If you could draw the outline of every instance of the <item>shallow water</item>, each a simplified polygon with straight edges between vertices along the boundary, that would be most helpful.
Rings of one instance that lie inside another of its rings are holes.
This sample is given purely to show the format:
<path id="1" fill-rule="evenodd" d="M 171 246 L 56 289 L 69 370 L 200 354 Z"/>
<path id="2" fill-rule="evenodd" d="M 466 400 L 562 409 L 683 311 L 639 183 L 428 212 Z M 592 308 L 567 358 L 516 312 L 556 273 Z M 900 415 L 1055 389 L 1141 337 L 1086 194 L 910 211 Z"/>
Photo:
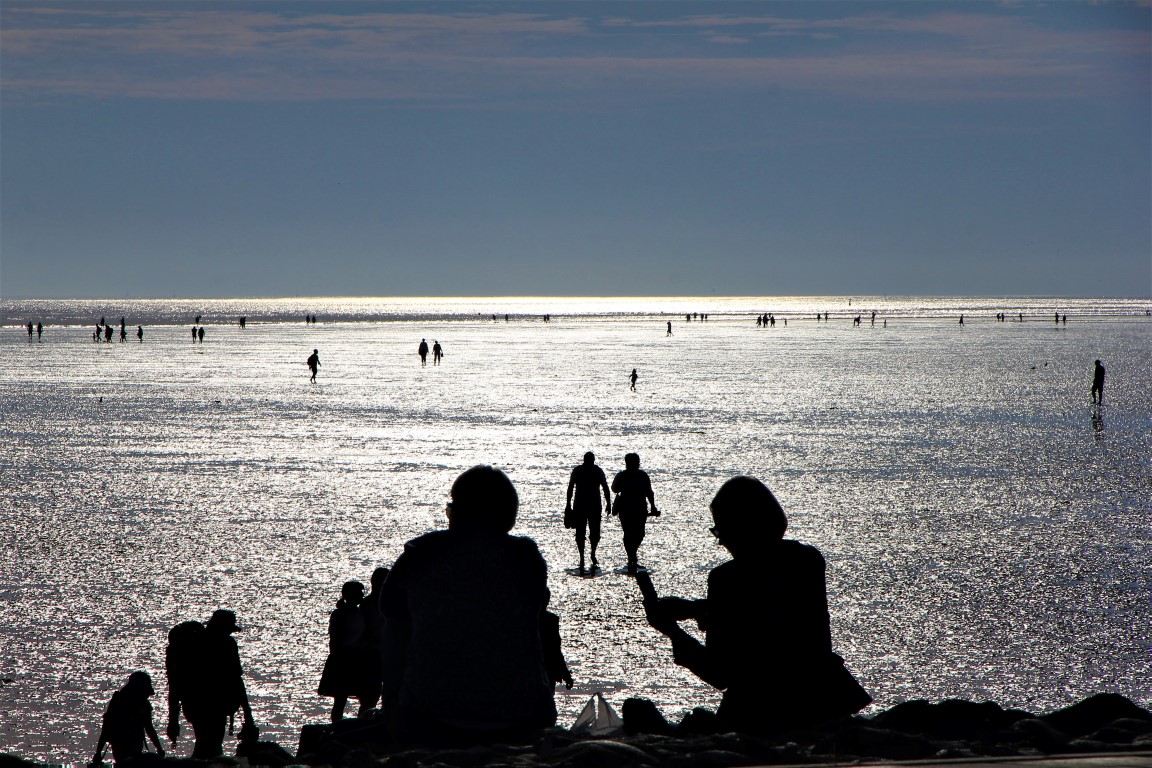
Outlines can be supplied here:
<path id="1" fill-rule="evenodd" d="M 406 539 L 440 526 L 451 481 L 473 463 L 491 463 L 509 472 L 521 495 L 517 532 L 536 538 L 551 566 L 550 585 L 577 687 L 556 697 L 565 725 L 597 689 L 617 705 L 630 694 L 652 698 L 670 718 L 719 696 L 673 663 L 667 643 L 644 623 L 634 582 L 625 575 L 618 528 L 606 524 L 601 576 L 572 576 L 577 551 L 561 520 L 568 471 L 590 449 L 611 476 L 628 450 L 640 453 L 664 515 L 651 524 L 641 555 L 661 593 L 701 596 L 708 570 L 725 558 L 708 533 L 707 501 L 724 479 L 743 472 L 767 481 L 790 514 L 790 536 L 818 546 L 826 555 L 834 645 L 883 708 L 908 698 L 964 697 L 1043 711 L 1106 690 L 1152 705 L 1148 596 L 1152 590 L 1152 322 L 1139 302 L 1111 300 L 835 299 L 791 299 L 484 299 L 3 302 L 0 344 L 0 675 L 17 681 L 0 689 L 0 748 L 38 759 L 88 760 L 106 700 L 135 668 L 149 669 L 157 679 L 157 723 L 164 719 L 163 651 L 168 627 L 227 605 L 247 629 L 238 637 L 256 717 L 267 736 L 294 750 L 300 724 L 323 721 L 329 702 L 314 693 L 326 652 L 326 621 L 342 583 L 393 561 Z M 90 329 L 100 314 L 129 322 L 130 343 L 93 344 Z M 1086 393 L 1097 356 L 1108 368 L 1106 406 L 1093 410 Z M 415 351 L 421 337 L 445 345 L 444 365 L 420 368 Z M 309 384 L 304 360 L 315 347 L 322 361 L 317 385 Z M 40 344 L 14 325 L 29 319 L 47 323 Z M 863 307 L 880 310 L 875 327 L 848 321 Z M 195 313 L 207 323 L 204 345 L 189 343 Z M 775 311 L 777 327 L 759 330 L 754 315 Z M 1025 313 L 1025 322 L 995 323 L 995 312 Z M 683 321 L 691 310 L 710 312 L 708 323 Z M 638 392 L 627 389 L 630 369 L 639 369 Z M 1051 323 L 1056 310 L 1069 313 L 1067 326 Z M 815 311 L 831 311 L 832 323 L 814 322 Z M 145 323 L 144 344 L 130 335 Z"/>

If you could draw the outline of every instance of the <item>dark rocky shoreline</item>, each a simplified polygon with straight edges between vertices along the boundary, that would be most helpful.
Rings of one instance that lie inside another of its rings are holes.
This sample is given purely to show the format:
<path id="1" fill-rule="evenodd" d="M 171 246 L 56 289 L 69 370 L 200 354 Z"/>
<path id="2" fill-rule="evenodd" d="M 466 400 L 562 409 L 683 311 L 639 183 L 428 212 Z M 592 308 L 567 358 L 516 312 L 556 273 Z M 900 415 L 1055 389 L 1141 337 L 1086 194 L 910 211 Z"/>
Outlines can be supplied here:
<path id="1" fill-rule="evenodd" d="M 714 715 L 697 709 L 668 734 L 631 732 L 626 707 L 625 732 L 606 738 L 579 737 L 559 728 L 540 732 L 532 743 L 517 745 L 498 744 L 460 749 L 388 748 L 377 725 L 367 721 L 344 720 L 333 732 L 326 726 L 305 726 L 302 746 L 306 752 L 294 757 L 278 747 L 264 742 L 240 750 L 242 757 L 212 761 L 217 765 L 304 765 L 346 768 L 532 768 L 539 765 L 557 768 L 638 768 L 645 765 L 672 768 L 726 768 L 730 766 L 854 763 L 999 757 L 1036 757 L 1059 754 L 1147 753 L 1152 761 L 1152 713 L 1117 694 L 1100 694 L 1060 710 L 1042 715 L 1002 707 L 992 702 L 976 703 L 960 700 L 906 702 L 870 717 L 853 717 L 813 730 L 765 736 L 713 732 Z M 209 766 L 208 762 L 183 758 L 149 760 L 148 765 Z M 0 755 L 0 768 L 26 768 L 39 765 L 10 755 Z"/>

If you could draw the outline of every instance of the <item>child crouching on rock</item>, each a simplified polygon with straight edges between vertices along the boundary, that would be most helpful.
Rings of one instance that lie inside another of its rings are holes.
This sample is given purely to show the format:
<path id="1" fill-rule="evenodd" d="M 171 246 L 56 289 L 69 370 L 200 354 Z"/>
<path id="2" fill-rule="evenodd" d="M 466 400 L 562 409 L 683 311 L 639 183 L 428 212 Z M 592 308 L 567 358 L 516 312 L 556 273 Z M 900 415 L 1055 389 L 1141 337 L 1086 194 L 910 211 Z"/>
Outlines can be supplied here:
<path id="1" fill-rule="evenodd" d="M 114 762 L 119 764 L 138 759 L 144 754 L 145 737 L 151 740 L 155 747 L 158 756 L 163 757 L 164 753 L 152 721 L 152 706 L 147 699 L 155 693 L 150 675 L 142 670 L 131 674 L 125 686 L 113 694 L 103 718 L 102 726 L 93 764 L 102 763 L 106 746 L 111 745 Z"/>

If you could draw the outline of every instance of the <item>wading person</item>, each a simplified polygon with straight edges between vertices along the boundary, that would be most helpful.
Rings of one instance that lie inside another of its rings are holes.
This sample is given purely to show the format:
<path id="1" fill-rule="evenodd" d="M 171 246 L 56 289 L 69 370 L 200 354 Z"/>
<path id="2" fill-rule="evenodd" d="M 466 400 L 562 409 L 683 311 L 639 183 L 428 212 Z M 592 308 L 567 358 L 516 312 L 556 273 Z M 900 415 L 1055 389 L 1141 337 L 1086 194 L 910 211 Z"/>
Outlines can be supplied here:
<path id="1" fill-rule="evenodd" d="M 582 576 L 585 572 L 585 548 L 586 532 L 590 546 L 591 566 L 594 572 L 598 565 L 596 552 L 601 536 L 602 509 L 601 502 L 601 491 L 604 499 L 604 507 L 610 514 L 612 509 L 610 491 L 604 472 L 595 462 L 594 452 L 584 453 L 583 462 L 572 470 L 567 490 L 565 513 L 565 526 L 574 529 L 579 555 L 579 571 Z"/>
<path id="2" fill-rule="evenodd" d="M 723 729 L 751 733 L 761 733 L 808 727 L 827 720 L 854 714 L 871 702 L 869 694 L 859 685 L 832 649 L 825 579 L 825 561 L 818 549 L 783 537 L 787 524 L 786 515 L 769 489 L 753 477 L 736 477 L 726 482 L 712 500 L 713 533 L 733 557 L 709 573 L 707 597 L 699 601 L 671 598 L 644 601 L 650 625 L 671 638 L 675 662 L 725 692 L 717 714 Z M 682 629 L 677 621 L 696 618 L 707 636 L 704 645 Z"/>
<path id="3" fill-rule="evenodd" d="M 1094 369 L 1093 380 L 1091 388 L 1091 398 L 1093 403 L 1098 404 L 1102 404 L 1104 383 L 1105 379 L 1105 368 L 1099 359 L 1095 360 Z"/>
<path id="4" fill-rule="evenodd" d="M 429 350 L 426 339 L 422 339 L 418 347 L 418 354 L 420 358 L 421 366 L 426 366 L 426 360 Z"/>
<path id="5" fill-rule="evenodd" d="M 310 382 L 315 383 L 318 367 L 320 367 L 320 363 L 318 355 L 318 350 L 314 349 L 313 353 L 308 357 L 306 362 L 311 374 Z"/>
<path id="6" fill-rule="evenodd" d="M 615 500 L 611 507 L 611 514 L 619 516 L 623 534 L 623 542 L 627 557 L 627 564 L 626 568 L 629 573 L 636 573 L 638 568 L 638 552 L 645 535 L 647 517 L 660 515 L 656 507 L 650 480 L 646 472 L 640 469 L 640 459 L 638 453 L 629 453 L 625 455 L 626 468 L 615 476 L 610 489 L 616 494 Z"/>
<path id="7" fill-rule="evenodd" d="M 518 510 L 518 495 L 506 474 L 489 466 L 474 466 L 455 480 L 447 510 L 448 528 L 408 541 L 383 585 L 380 603 L 384 618 L 385 650 L 383 692 L 386 714 L 398 740 L 404 744 L 461 745 L 489 742 L 516 743 L 530 738 L 539 729 L 553 726 L 557 715 L 540 632 L 541 614 L 548 602 L 546 565 L 533 539 L 510 535 Z"/>

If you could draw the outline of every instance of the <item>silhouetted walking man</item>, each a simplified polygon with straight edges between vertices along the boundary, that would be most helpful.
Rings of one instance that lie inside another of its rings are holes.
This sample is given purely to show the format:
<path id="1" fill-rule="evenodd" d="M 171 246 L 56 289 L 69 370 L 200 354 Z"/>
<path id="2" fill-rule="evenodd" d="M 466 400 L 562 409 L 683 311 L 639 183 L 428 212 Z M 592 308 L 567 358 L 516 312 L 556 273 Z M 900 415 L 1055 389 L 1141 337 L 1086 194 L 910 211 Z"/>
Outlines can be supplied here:
<path id="1" fill-rule="evenodd" d="M 136 334 L 139 341 L 142 343 L 144 334 L 142 326 L 138 326 L 138 329 Z"/>
<path id="2" fill-rule="evenodd" d="M 634 368 L 630 376 L 630 387 L 631 391 L 636 391 L 636 384 L 638 377 L 637 369 Z"/>
<path id="3" fill-rule="evenodd" d="M 168 657 L 169 677 L 169 716 L 167 735 L 174 742 L 180 734 L 179 719 L 182 708 L 185 717 L 192 724 L 196 738 L 192 758 L 213 758 L 223 754 L 223 741 L 229 717 L 242 708 L 246 728 L 255 728 L 243 678 L 243 672 L 236 643 L 231 634 L 242 629 L 237 626 L 234 611 L 220 609 L 214 612 L 202 632 L 196 632 L 179 644 L 183 647 L 176 653 L 171 632 Z"/>
<path id="4" fill-rule="evenodd" d="M 769 489 L 754 477 L 735 477 L 724 484 L 712 500 L 713 533 L 734 558 L 709 572 L 707 599 L 694 601 L 677 598 L 644 600 L 649 623 L 672 640 L 675 661 L 725 693 L 717 714 L 725 730 L 756 733 L 802 728 L 856 713 L 872 701 L 832 649 L 823 557 L 816 548 L 783 538 L 788 519 Z M 678 621 L 695 618 L 707 635 L 703 645 L 679 626 Z"/>
<path id="5" fill-rule="evenodd" d="M 310 382 L 315 383 L 318 367 L 320 367 L 320 363 L 318 355 L 318 350 L 314 349 L 313 353 L 308 357 L 306 362 L 308 367 L 311 372 Z"/>
<path id="6" fill-rule="evenodd" d="M 1102 404 L 1104 383 L 1105 379 L 1105 368 L 1098 358 L 1095 362 L 1093 380 L 1091 390 L 1091 394 L 1092 402 L 1096 404 Z"/>
<path id="7" fill-rule="evenodd" d="M 557 716 L 540 633 L 541 614 L 549 600 L 546 565 L 533 539 L 510 535 L 518 510 L 518 495 L 506 474 L 489 466 L 476 466 L 459 475 L 452 487 L 447 530 L 435 531 L 408 542 L 381 589 L 381 609 L 385 618 L 384 701 L 400 743 L 464 745 L 492 741 L 512 743 L 530 738 L 536 730 L 554 725 Z"/>
<path id="8" fill-rule="evenodd" d="M 582 576 L 585 572 L 585 546 L 586 532 L 591 545 L 591 565 L 594 572 L 598 565 L 596 552 L 601 536 L 602 509 L 600 499 L 602 490 L 605 507 L 610 514 L 612 507 L 609 487 L 603 470 L 595 464 L 595 457 L 592 451 L 584 453 L 583 462 L 572 470 L 568 486 L 565 513 L 565 527 L 575 528 L 575 536 L 580 558 L 579 571 Z"/>
<path id="9" fill-rule="evenodd" d="M 667 321 L 667 331 L 666 335 L 669 336 L 673 335 L 672 330 L 672 325 L 671 321 Z"/>
<path id="10" fill-rule="evenodd" d="M 623 541 L 627 557 L 627 572 L 636 573 L 638 569 L 638 550 L 645 536 L 646 520 L 648 516 L 656 516 L 660 514 L 655 505 L 653 493 L 649 477 L 646 472 L 640 470 L 640 459 L 637 453 L 629 453 L 625 455 L 626 468 L 615 476 L 610 489 L 617 495 L 610 513 L 619 517 L 623 533 Z"/>
<path id="11" fill-rule="evenodd" d="M 432 348 L 434 365 L 439 365 L 443 354 L 442 346 L 440 345 L 438 341 L 434 341 L 433 347 Z"/>
<path id="12" fill-rule="evenodd" d="M 198 340 L 202 344 L 204 339 L 204 335 L 205 331 L 203 326 L 200 326 L 197 331 Z"/>
<path id="13" fill-rule="evenodd" d="M 426 366 L 426 360 L 429 349 L 425 339 L 423 338 L 418 347 L 418 353 L 421 362 L 421 366 Z"/>

